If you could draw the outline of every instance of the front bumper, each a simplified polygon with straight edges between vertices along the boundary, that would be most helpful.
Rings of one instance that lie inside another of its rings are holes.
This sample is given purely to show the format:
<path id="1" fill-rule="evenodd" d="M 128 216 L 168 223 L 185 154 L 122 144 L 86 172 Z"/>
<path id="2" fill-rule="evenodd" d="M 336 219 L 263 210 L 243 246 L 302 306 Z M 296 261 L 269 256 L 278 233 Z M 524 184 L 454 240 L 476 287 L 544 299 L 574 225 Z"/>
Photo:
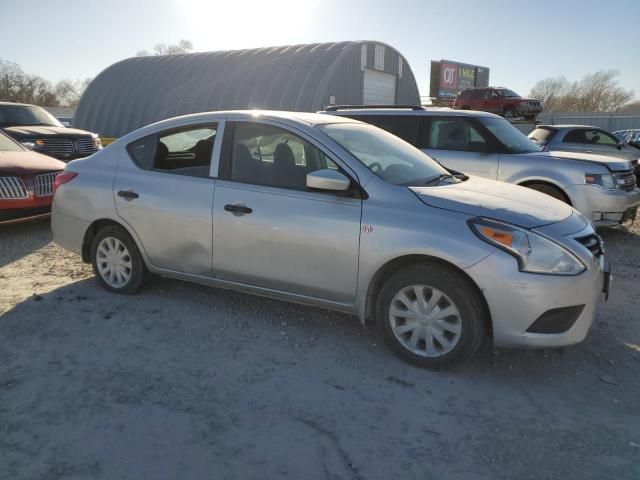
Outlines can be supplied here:
<path id="1" fill-rule="evenodd" d="M 541 105 L 532 105 L 524 103 L 517 105 L 516 111 L 519 116 L 525 116 L 536 115 L 542 112 L 543 108 Z"/>
<path id="2" fill-rule="evenodd" d="M 50 213 L 51 207 L 52 197 L 41 197 L 29 196 L 28 198 L 20 199 L 0 199 L 0 224 L 4 224 L 15 223 L 19 221 L 26 221 L 38 218 L 45 218 Z"/>
<path id="3" fill-rule="evenodd" d="M 595 185 L 573 185 L 566 189 L 574 207 L 598 226 L 607 225 L 618 225 L 635 216 L 635 211 L 640 204 L 640 189 L 636 187 L 633 191 L 615 190 L 607 190 Z"/>
<path id="4" fill-rule="evenodd" d="M 557 347 L 575 344 L 583 341 L 595 317 L 597 304 L 608 295 L 608 268 L 604 256 L 593 258 L 585 272 L 575 276 L 563 276 L 532 274 L 518 271 L 516 260 L 510 255 L 501 251 L 497 251 L 484 260 L 465 270 L 481 289 L 488 304 L 492 320 L 494 345 L 501 347 L 523 347 L 536 348 Z M 536 321 L 551 310 L 558 309 L 565 309 L 569 307 L 582 307 L 579 314 L 568 330 L 561 333 L 532 333 L 528 331 Z"/>

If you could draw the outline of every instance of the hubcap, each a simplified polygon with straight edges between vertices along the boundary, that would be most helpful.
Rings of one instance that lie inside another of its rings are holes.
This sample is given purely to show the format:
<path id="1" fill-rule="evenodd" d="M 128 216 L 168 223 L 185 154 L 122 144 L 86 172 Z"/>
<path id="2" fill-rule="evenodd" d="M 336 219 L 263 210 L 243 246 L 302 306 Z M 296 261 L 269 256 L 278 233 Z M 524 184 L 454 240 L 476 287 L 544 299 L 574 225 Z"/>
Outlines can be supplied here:
<path id="1" fill-rule="evenodd" d="M 123 243 L 118 239 L 114 237 L 106 237 L 98 244 L 96 255 L 96 259 L 97 267 L 102 279 L 110 286 L 114 288 L 122 288 L 130 281 L 132 272 L 132 261 L 129 252 Z"/>
<path id="2" fill-rule="evenodd" d="M 441 291 L 433 287 L 422 285 L 411 285 L 400 290 L 392 299 L 389 310 L 389 319 L 394 335 L 403 346 L 414 354 L 426 357 L 438 357 L 446 354 L 452 350 L 460 340 L 462 331 L 462 323 L 458 309 L 451 299 Z"/>

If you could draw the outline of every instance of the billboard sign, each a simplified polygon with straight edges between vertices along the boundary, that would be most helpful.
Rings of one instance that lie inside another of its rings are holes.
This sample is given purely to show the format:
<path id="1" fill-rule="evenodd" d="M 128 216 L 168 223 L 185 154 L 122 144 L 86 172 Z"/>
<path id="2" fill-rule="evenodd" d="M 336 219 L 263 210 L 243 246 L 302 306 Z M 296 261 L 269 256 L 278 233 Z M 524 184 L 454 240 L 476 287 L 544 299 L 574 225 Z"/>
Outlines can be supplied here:
<path id="1" fill-rule="evenodd" d="M 439 62 L 432 62 L 431 89 L 431 95 L 440 98 L 455 98 L 460 91 L 470 88 L 488 86 L 489 78 L 489 68 L 446 60 L 442 60 Z M 434 89 L 434 81 L 438 83 Z M 434 72 L 439 69 L 439 73 Z"/>

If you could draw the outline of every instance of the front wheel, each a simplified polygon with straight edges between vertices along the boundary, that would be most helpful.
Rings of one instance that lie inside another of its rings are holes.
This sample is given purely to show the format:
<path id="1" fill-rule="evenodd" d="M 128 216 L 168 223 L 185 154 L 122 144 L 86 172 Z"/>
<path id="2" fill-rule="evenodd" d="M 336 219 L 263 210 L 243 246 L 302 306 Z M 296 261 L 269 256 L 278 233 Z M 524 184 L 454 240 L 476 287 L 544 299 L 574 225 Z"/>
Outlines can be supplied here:
<path id="1" fill-rule="evenodd" d="M 408 267 L 395 273 L 385 282 L 379 294 L 377 304 L 377 317 L 378 325 L 388 344 L 404 359 L 421 367 L 436 369 L 444 369 L 453 367 L 471 358 L 482 342 L 487 321 L 485 307 L 479 294 L 468 278 L 449 267 L 437 264 L 426 264 Z"/>
<path id="2" fill-rule="evenodd" d="M 563 192 L 558 188 L 551 185 L 534 183 L 534 184 L 525 185 L 526 187 L 532 189 L 550 196 L 565 203 L 570 204 L 569 200 Z"/>
<path id="3" fill-rule="evenodd" d="M 100 284 L 106 289 L 117 293 L 132 294 L 138 290 L 144 279 L 146 272 L 146 267 L 137 246 L 129 234 L 121 227 L 113 225 L 102 228 L 93 239 L 91 247 L 91 255 L 93 270 Z"/>
<path id="4" fill-rule="evenodd" d="M 516 112 L 514 108 L 512 107 L 507 107 L 506 109 L 505 107 L 503 114 L 504 118 L 509 119 L 515 119 L 516 117 Z"/>

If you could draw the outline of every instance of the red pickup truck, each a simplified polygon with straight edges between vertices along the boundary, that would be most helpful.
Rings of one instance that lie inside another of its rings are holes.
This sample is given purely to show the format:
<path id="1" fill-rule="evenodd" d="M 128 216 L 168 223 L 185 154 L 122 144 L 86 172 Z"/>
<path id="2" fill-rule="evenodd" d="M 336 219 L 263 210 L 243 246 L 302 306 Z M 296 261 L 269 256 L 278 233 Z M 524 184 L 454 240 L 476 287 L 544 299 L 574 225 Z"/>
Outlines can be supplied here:
<path id="1" fill-rule="evenodd" d="M 534 119 L 542 111 L 543 107 L 541 100 L 524 98 L 513 91 L 502 87 L 487 87 L 485 88 L 474 88 L 465 90 L 459 93 L 454 103 L 453 108 L 467 110 L 479 110 L 497 114 L 509 118 L 523 117 L 527 119 Z"/>

